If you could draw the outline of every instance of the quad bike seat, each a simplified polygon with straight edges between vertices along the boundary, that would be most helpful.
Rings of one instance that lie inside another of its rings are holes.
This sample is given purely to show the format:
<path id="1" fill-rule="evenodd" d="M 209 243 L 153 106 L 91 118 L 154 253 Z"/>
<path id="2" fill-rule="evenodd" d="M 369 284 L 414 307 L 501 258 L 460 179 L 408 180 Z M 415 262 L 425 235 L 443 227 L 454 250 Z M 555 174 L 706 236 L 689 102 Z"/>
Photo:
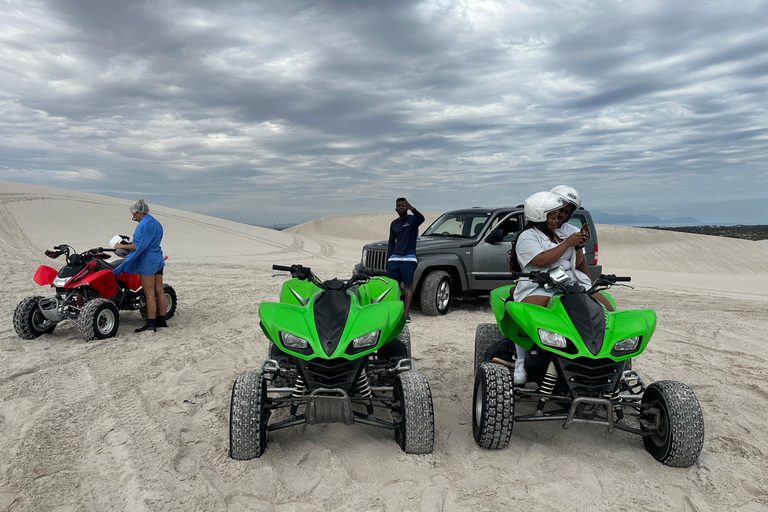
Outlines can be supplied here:
<path id="1" fill-rule="evenodd" d="M 117 259 L 112 261 L 102 260 L 97 260 L 97 268 L 100 270 L 112 270 L 118 266 L 118 265 L 124 261 L 124 257 L 120 259 Z"/>

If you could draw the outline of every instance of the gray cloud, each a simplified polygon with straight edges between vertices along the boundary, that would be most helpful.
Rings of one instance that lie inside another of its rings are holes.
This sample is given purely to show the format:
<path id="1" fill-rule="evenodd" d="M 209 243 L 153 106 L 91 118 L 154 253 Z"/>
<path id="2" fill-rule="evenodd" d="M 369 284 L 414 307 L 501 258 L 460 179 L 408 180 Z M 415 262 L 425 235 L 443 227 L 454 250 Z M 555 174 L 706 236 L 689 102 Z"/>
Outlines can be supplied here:
<path id="1" fill-rule="evenodd" d="M 579 188 L 588 206 L 607 212 L 694 216 L 709 222 L 716 203 L 762 205 L 768 193 L 763 153 L 768 127 L 766 83 L 768 72 L 768 2 L 610 2 L 604 1 L 434 2 L 210 2 L 69 0 L 2 4 L 0 12 L 10 29 L 0 37 L 0 179 L 44 184 L 130 198 L 138 194 L 156 203 L 253 223 L 301 221 L 337 213 L 390 210 L 393 198 L 405 194 L 423 210 L 442 210 L 461 205 L 520 203 L 535 191 L 565 182 Z M 743 221 L 759 221 L 759 207 L 745 208 Z"/>

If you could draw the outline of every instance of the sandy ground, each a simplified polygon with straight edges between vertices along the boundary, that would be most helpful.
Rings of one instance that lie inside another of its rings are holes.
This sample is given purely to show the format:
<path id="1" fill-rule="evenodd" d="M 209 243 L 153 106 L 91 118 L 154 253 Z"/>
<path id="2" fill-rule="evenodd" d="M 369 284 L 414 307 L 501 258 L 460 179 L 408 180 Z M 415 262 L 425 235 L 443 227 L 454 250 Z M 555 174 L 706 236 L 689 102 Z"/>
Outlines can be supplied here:
<path id="1" fill-rule="evenodd" d="M 142 322 L 138 313 L 124 313 L 117 338 L 85 343 L 73 325 L 60 324 L 54 333 L 29 342 L 16 337 L 11 320 L 15 305 L 26 296 L 51 294 L 31 281 L 39 264 L 60 264 L 44 257 L 43 250 L 64 242 L 81 249 L 105 244 L 115 233 L 133 234 L 128 201 L 0 181 L 0 312 L 0 511 L 207 511 L 372 510 L 377 511 L 522 510 L 676 511 L 768 510 L 768 259 L 767 244 L 693 235 L 599 225 L 599 257 L 607 273 L 631 275 L 636 289 L 614 289 L 621 308 L 655 308 L 659 327 L 645 354 L 634 362 L 648 381 L 675 379 L 690 385 L 704 409 L 706 437 L 700 461 L 689 469 L 672 469 L 657 463 L 631 434 L 580 424 L 566 431 L 556 424 L 516 424 L 509 449 L 485 451 L 474 444 L 470 422 L 473 340 L 476 324 L 493 320 L 486 298 L 458 301 L 444 318 L 425 317 L 415 310 L 411 328 L 416 364 L 428 376 L 434 396 L 437 435 L 433 455 L 404 455 L 388 432 L 360 425 L 306 426 L 270 433 L 267 453 L 260 459 L 239 463 L 228 458 L 228 420 L 231 385 L 238 373 L 259 367 L 268 345 L 258 326 L 257 304 L 275 299 L 284 276 L 272 276 L 271 264 L 303 263 L 323 277 L 348 277 L 364 242 L 385 238 L 392 213 L 334 217 L 280 232 L 159 207 L 152 211 L 165 228 L 166 279 L 178 292 L 179 306 L 170 328 L 157 333 L 133 333 Z"/>

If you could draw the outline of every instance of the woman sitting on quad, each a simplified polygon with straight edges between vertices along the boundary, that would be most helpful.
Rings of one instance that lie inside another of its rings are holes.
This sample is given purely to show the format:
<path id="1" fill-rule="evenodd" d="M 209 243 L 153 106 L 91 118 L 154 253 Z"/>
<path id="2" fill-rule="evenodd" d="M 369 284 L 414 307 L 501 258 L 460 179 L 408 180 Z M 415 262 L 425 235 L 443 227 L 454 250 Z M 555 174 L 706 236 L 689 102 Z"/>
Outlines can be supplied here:
<path id="1" fill-rule="evenodd" d="M 527 198 L 524 207 L 524 212 L 528 223 L 515 242 L 515 249 L 512 259 L 514 270 L 528 273 L 535 271 L 548 271 L 562 267 L 570 277 L 569 283 L 578 283 L 586 289 L 590 288 L 592 284 L 589 276 L 579 269 L 585 265 L 583 252 L 577 247 L 583 247 L 589 237 L 585 231 L 577 231 L 565 237 L 563 232 L 557 229 L 563 224 L 559 221 L 560 211 L 566 202 L 561 195 L 550 192 L 538 192 Z M 513 290 L 513 300 L 520 302 L 546 307 L 554 293 L 531 281 L 519 280 Z M 516 345 L 517 357 L 514 374 L 514 385 L 522 385 L 528 380 L 524 365 L 526 350 Z M 602 294 L 596 293 L 592 295 L 610 311 L 614 310 Z"/>
<path id="2" fill-rule="evenodd" d="M 163 229 L 160 223 L 149 214 L 149 207 L 143 199 L 139 199 L 130 209 L 133 220 L 139 223 L 133 235 L 133 244 L 115 244 L 114 249 L 125 249 L 131 251 L 123 262 L 112 271 L 116 278 L 122 272 L 139 274 L 143 291 L 145 295 L 147 310 L 147 319 L 144 326 L 137 328 L 134 332 L 141 332 L 148 329 L 156 332 L 156 327 L 167 327 L 165 315 L 167 308 L 167 303 L 163 286 L 163 278 L 164 258 L 160 244 L 163 234 Z M 155 317 L 158 310 L 163 313 Z"/>

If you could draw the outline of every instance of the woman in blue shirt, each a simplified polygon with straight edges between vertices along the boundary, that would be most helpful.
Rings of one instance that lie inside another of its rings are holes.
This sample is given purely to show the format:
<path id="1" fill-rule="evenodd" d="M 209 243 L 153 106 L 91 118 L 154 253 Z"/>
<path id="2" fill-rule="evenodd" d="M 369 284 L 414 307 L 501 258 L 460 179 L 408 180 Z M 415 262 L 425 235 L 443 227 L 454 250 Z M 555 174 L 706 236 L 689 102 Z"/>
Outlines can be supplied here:
<path id="1" fill-rule="evenodd" d="M 163 278 L 164 258 L 160 244 L 163 234 L 163 229 L 160 223 L 149 214 L 149 207 L 143 199 L 139 199 L 130 209 L 133 218 L 138 224 L 133 236 L 133 244 L 116 244 L 114 249 L 125 249 L 131 251 L 121 264 L 112 271 L 115 277 L 122 273 L 131 273 L 139 275 L 146 300 L 147 312 L 147 319 L 144 326 L 137 328 L 134 332 L 141 332 L 149 329 L 156 332 L 156 327 L 167 327 L 165 316 L 167 309 L 167 303 L 163 287 Z M 156 318 L 156 310 L 163 313 Z"/>

